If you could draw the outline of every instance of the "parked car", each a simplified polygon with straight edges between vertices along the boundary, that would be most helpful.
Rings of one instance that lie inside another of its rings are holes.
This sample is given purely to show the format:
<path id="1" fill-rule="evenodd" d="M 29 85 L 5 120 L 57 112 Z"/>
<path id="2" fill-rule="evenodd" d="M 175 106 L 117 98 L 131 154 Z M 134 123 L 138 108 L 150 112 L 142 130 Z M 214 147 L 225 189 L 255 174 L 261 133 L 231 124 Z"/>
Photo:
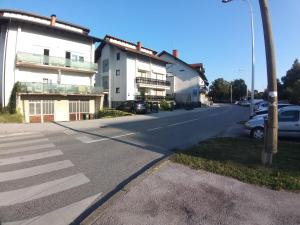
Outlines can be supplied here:
<path id="1" fill-rule="evenodd" d="M 255 113 L 257 111 L 262 107 L 268 107 L 268 102 L 266 101 L 262 101 L 255 103 L 254 108 Z"/>
<path id="2" fill-rule="evenodd" d="M 279 108 L 278 115 L 278 135 L 284 137 L 300 137 L 300 106 L 287 106 L 280 109 Z M 263 115 L 259 115 L 245 123 L 245 125 L 246 129 L 250 130 L 250 134 L 252 138 L 258 139 L 262 139 L 264 136 L 264 120 L 268 118 L 267 114 Z"/>
<path id="3" fill-rule="evenodd" d="M 146 103 L 142 101 L 136 101 L 132 100 L 130 101 L 126 101 L 121 104 L 121 105 L 116 108 L 118 110 L 124 111 L 132 113 L 147 113 L 148 111 L 148 107 Z"/>
<path id="4" fill-rule="evenodd" d="M 255 112 L 255 116 L 260 115 L 268 114 L 268 103 L 266 107 L 263 107 L 265 106 L 260 107 L 260 109 L 256 111 Z M 281 103 L 278 104 L 278 109 L 280 109 L 288 106 L 292 106 L 291 104 Z"/>
<path id="5" fill-rule="evenodd" d="M 242 100 L 238 102 L 238 105 L 243 106 L 250 106 L 250 101 L 246 100 Z"/>

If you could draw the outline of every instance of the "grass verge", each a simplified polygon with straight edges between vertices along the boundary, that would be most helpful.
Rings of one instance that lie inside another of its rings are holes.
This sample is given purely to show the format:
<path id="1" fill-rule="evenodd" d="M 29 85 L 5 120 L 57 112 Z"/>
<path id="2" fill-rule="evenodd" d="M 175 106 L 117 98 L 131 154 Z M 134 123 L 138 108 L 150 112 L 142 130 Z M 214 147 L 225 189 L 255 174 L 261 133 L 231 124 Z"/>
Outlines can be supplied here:
<path id="1" fill-rule="evenodd" d="M 0 123 L 22 123 L 22 115 L 18 113 L 11 114 L 9 113 L 0 113 Z"/>
<path id="2" fill-rule="evenodd" d="M 253 184 L 266 186 L 272 189 L 279 190 L 287 190 L 300 191 L 300 143 L 295 142 L 281 141 L 279 143 L 278 153 L 274 156 L 272 168 L 266 168 L 261 165 L 261 152 L 263 148 L 263 142 L 245 138 L 214 138 L 200 143 L 200 144 L 189 149 L 175 153 L 171 158 L 172 161 L 178 163 L 186 165 L 194 169 L 201 169 L 218 174 L 235 178 L 241 181 Z"/>
<path id="3" fill-rule="evenodd" d="M 98 111 L 97 115 L 96 113 L 96 118 L 112 118 L 125 116 L 132 115 L 131 113 L 121 111 L 113 109 L 106 109 Z"/>

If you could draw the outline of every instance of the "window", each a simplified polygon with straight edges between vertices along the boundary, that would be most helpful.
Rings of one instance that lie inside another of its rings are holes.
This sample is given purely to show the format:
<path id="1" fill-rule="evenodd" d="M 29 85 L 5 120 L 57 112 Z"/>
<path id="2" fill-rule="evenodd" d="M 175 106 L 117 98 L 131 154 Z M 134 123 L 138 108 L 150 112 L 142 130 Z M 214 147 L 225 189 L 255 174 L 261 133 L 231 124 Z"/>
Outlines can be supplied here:
<path id="1" fill-rule="evenodd" d="M 52 100 L 43 100 L 43 115 L 53 115 L 54 113 L 54 101 Z"/>
<path id="2" fill-rule="evenodd" d="M 49 49 L 44 49 L 44 55 L 43 62 L 45 65 L 49 65 Z"/>
<path id="3" fill-rule="evenodd" d="M 120 70 L 116 70 L 116 76 L 120 76 Z"/>
<path id="4" fill-rule="evenodd" d="M 89 113 L 89 101 L 80 101 L 80 112 L 85 113 Z"/>
<path id="5" fill-rule="evenodd" d="M 84 57 L 83 56 L 79 56 L 79 62 L 84 62 Z"/>
<path id="6" fill-rule="evenodd" d="M 102 78 L 102 88 L 106 90 L 109 89 L 109 83 L 108 76 L 106 76 Z"/>
<path id="7" fill-rule="evenodd" d="M 82 101 L 77 100 L 73 101 L 69 101 L 69 113 L 89 113 L 89 101 Z"/>
<path id="8" fill-rule="evenodd" d="M 41 101 L 39 100 L 29 100 L 29 115 L 40 115 L 41 113 Z"/>
<path id="9" fill-rule="evenodd" d="M 120 93 L 120 88 L 118 86 L 116 89 L 116 93 Z"/>
<path id="10" fill-rule="evenodd" d="M 103 73 L 108 72 L 109 68 L 109 60 L 108 59 L 104 59 L 102 62 L 102 71 Z"/>
<path id="11" fill-rule="evenodd" d="M 84 57 L 79 55 L 73 54 L 72 53 L 72 58 L 71 56 L 72 61 L 79 62 L 84 62 Z"/>
<path id="12" fill-rule="evenodd" d="M 300 112 L 296 110 L 291 110 L 289 111 L 285 111 L 281 113 L 280 112 L 279 118 L 279 122 L 295 122 L 299 121 L 299 118 Z"/>
<path id="13" fill-rule="evenodd" d="M 119 60 L 120 60 L 120 55 L 119 51 L 116 55 L 116 59 Z"/>
<path id="14" fill-rule="evenodd" d="M 138 77 L 142 77 L 147 78 L 147 73 L 148 72 L 139 70 L 138 73 Z"/>

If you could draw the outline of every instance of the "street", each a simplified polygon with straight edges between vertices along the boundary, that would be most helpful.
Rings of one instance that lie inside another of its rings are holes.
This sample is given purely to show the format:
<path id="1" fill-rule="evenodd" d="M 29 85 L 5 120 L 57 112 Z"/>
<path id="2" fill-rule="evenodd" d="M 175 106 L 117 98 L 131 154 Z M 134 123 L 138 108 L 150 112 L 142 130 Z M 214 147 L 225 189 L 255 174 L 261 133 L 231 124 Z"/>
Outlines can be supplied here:
<path id="1" fill-rule="evenodd" d="M 38 132 L 29 130 L 25 132 L 0 135 L 0 221 L 6 225 L 31 224 L 68 224 L 76 218 L 75 223 L 79 223 L 94 209 L 154 163 L 170 154 L 175 149 L 187 147 L 207 138 L 220 135 L 239 121 L 247 119 L 250 109 L 236 106 L 223 106 L 214 108 L 202 108 L 189 111 L 181 110 L 170 112 L 103 120 L 56 123 L 56 128 Z M 91 207 L 85 213 L 81 214 L 87 207 Z"/>

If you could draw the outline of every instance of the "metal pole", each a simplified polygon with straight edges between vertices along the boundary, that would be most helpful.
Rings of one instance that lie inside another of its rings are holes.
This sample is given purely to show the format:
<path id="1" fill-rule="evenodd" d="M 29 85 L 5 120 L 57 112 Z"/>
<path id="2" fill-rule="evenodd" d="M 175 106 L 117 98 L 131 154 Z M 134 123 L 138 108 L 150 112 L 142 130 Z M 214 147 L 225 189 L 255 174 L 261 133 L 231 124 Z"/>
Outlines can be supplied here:
<path id="1" fill-rule="evenodd" d="M 251 18 L 251 26 L 252 44 L 252 68 L 251 85 L 251 99 L 250 112 L 250 116 L 253 116 L 254 112 L 254 93 L 255 75 L 255 50 L 254 52 L 255 46 L 255 40 L 254 27 L 254 23 L 253 8 L 251 3 L 250 0 L 245 0 L 248 4 L 250 10 Z"/>
<path id="2" fill-rule="evenodd" d="M 272 165 L 272 157 L 274 153 L 277 153 L 278 143 L 278 110 L 277 87 L 276 72 L 276 68 L 274 48 L 273 37 L 272 32 L 270 15 L 269 13 L 268 0 L 259 0 L 261 12 L 263 26 L 264 32 L 265 46 L 267 67 L 268 85 L 268 96 L 269 106 L 268 115 L 266 143 L 264 151 L 262 153 L 262 160 L 264 165 Z"/>
<path id="3" fill-rule="evenodd" d="M 250 112 L 250 116 L 253 116 L 254 112 L 254 92 L 255 74 L 255 50 L 254 52 L 255 46 L 255 42 L 254 27 L 254 23 L 253 8 L 250 0 L 243 0 L 247 2 L 250 10 L 251 22 L 251 26 L 252 44 L 252 67 L 251 84 L 251 97 Z M 223 3 L 228 3 L 234 0 L 222 0 Z M 246 98 L 248 96 L 248 92 L 247 91 L 247 95 Z"/>

